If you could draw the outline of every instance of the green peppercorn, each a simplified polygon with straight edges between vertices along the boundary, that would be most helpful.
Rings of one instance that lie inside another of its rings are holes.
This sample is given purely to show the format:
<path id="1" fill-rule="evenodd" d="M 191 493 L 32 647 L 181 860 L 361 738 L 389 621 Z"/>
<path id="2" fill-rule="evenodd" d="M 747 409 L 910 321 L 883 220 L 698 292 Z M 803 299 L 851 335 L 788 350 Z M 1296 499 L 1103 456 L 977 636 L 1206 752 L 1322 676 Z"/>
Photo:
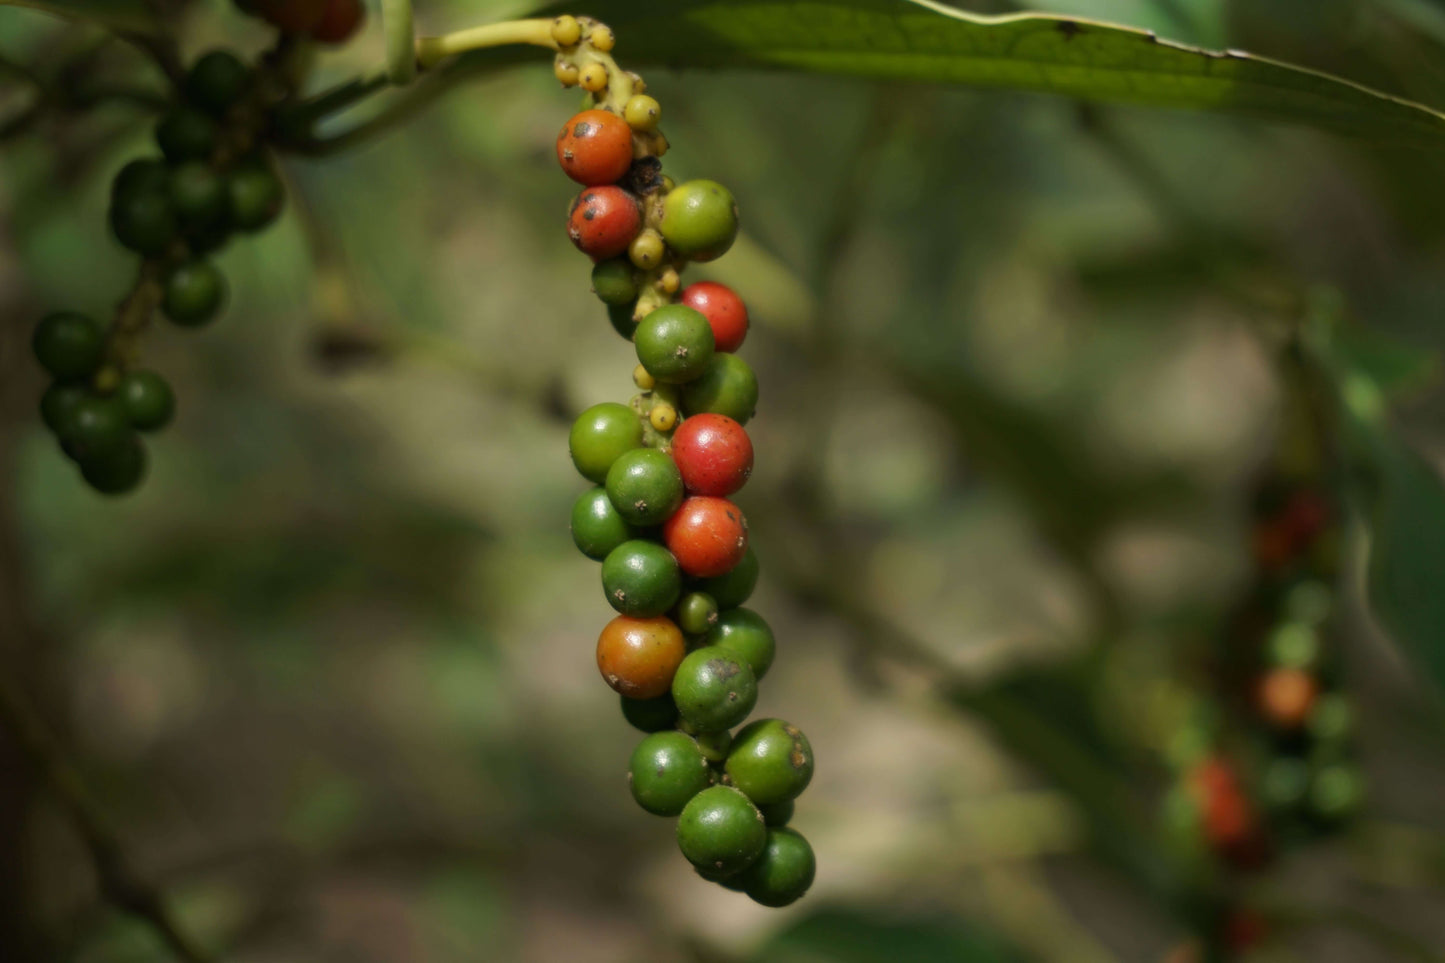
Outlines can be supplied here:
<path id="1" fill-rule="evenodd" d="M 720 764 L 726 761 L 732 742 L 732 736 L 726 729 L 712 732 L 701 732 L 693 736 L 706 759 L 709 763 Z"/>
<path id="2" fill-rule="evenodd" d="M 569 448 L 574 465 L 582 476 L 596 483 L 604 482 L 613 463 L 626 452 L 640 448 L 643 438 L 643 428 L 638 415 L 625 405 L 609 402 L 592 406 L 583 412 L 574 423 L 569 436 Z"/>
<path id="3" fill-rule="evenodd" d="M 1364 782 L 1357 767 L 1345 764 L 1332 764 L 1320 768 L 1315 774 L 1310 791 L 1310 804 L 1317 817 L 1327 821 L 1341 821 L 1352 815 L 1359 809 L 1364 797 Z"/>
<path id="4" fill-rule="evenodd" d="M 622 713 L 627 722 L 637 729 L 644 732 L 658 732 L 673 729 L 679 717 L 670 692 L 652 699 L 634 699 L 619 695 Z"/>
<path id="5" fill-rule="evenodd" d="M 760 574 L 760 563 L 753 548 L 750 544 L 742 559 L 732 570 L 719 577 L 696 580 L 695 584 L 697 589 L 713 597 L 720 610 L 738 607 L 747 601 L 752 595 Z"/>
<path id="6" fill-rule="evenodd" d="M 176 324 L 188 327 L 199 327 L 212 321 L 219 313 L 226 299 L 227 288 L 224 276 L 209 260 L 196 259 L 175 267 L 167 278 L 162 306 L 167 317 Z"/>
<path id="7" fill-rule="evenodd" d="M 709 646 L 698 649 L 685 657 L 674 675 L 672 693 L 682 719 L 700 733 L 729 729 L 741 722 L 752 711 L 757 699 L 756 680 L 746 662 L 729 650 Z"/>
<path id="8" fill-rule="evenodd" d="M 655 542 L 635 539 L 624 543 L 609 553 L 603 562 L 601 572 L 604 591 L 609 603 L 621 614 L 640 618 L 664 614 L 676 601 L 681 587 L 681 576 L 676 560 L 665 547 Z"/>
<path id="9" fill-rule="evenodd" d="M 634 336 L 638 360 L 657 381 L 670 384 L 683 384 L 704 375 L 714 356 L 715 348 L 713 331 L 706 317 L 694 309 L 681 304 L 672 304 L 657 308 L 638 322 Z"/>
<path id="10" fill-rule="evenodd" d="M 807 787 L 813 775 L 814 763 L 811 746 L 801 730 L 779 719 L 762 719 L 750 723 L 736 734 L 725 766 L 734 786 L 758 804 L 774 804 L 794 799 Z"/>
<path id="11" fill-rule="evenodd" d="M 137 190 L 117 195 L 110 208 L 109 219 L 114 236 L 126 248 L 147 256 L 155 256 L 165 253 L 175 238 L 177 230 L 176 216 L 167 189 Z"/>
<path id="12" fill-rule="evenodd" d="M 634 318 L 635 305 L 630 302 L 622 305 L 607 305 L 607 311 L 609 322 L 618 335 L 627 340 L 631 341 L 635 334 L 637 323 Z"/>
<path id="13" fill-rule="evenodd" d="M 589 558 L 600 561 L 621 544 L 634 538 L 636 534 L 620 515 L 607 496 L 605 489 L 599 486 L 584 492 L 574 503 L 571 518 L 571 531 L 574 542 L 580 551 Z"/>
<path id="14" fill-rule="evenodd" d="M 677 816 L 692 798 L 709 786 L 713 780 L 712 772 L 697 742 L 683 732 L 657 732 L 644 738 L 631 755 L 627 780 L 633 797 L 643 809 L 656 815 Z"/>
<path id="15" fill-rule="evenodd" d="M 76 402 L 64 424 L 60 440 L 67 453 L 81 463 L 103 458 L 118 451 L 134 439 L 134 432 L 118 399 L 112 396 L 103 397 L 91 396 Z"/>
<path id="16" fill-rule="evenodd" d="M 702 592 L 690 592 L 679 600 L 675 620 L 684 633 L 691 635 L 701 635 L 705 633 L 717 623 L 719 615 L 717 603 L 710 595 Z"/>
<path id="17" fill-rule="evenodd" d="M 285 191 L 281 181 L 264 159 L 252 158 L 240 164 L 230 172 L 228 179 L 229 212 L 231 220 L 238 229 L 248 232 L 256 232 L 270 225 L 279 215 L 284 207 Z"/>
<path id="18" fill-rule="evenodd" d="M 185 92 L 192 102 L 215 115 L 222 115 L 243 96 L 250 84 L 251 74 L 249 68 L 231 52 L 224 50 L 213 50 L 201 56 L 190 69 L 185 82 Z"/>
<path id="19" fill-rule="evenodd" d="M 592 274 L 592 284 L 594 293 L 608 306 L 633 306 L 638 294 L 633 267 L 624 257 L 600 262 L 594 268 Z"/>
<path id="20" fill-rule="evenodd" d="M 754 414 L 758 399 L 758 386 L 756 376 L 746 362 L 736 355 L 729 353 L 717 353 L 701 376 L 683 386 L 683 407 L 688 415 L 710 413 L 726 415 L 741 424 L 746 424 Z"/>
<path id="21" fill-rule="evenodd" d="M 32 340 L 32 350 L 38 362 L 54 377 L 61 380 L 75 380 L 87 377 L 97 369 L 105 356 L 105 333 L 99 324 L 89 317 L 75 312 L 54 312 L 42 318 L 35 328 Z"/>
<path id="22" fill-rule="evenodd" d="M 791 821 L 795 810 L 794 800 L 788 800 L 784 802 L 764 805 L 759 805 L 759 811 L 763 814 L 766 825 L 773 828 L 785 826 Z"/>
<path id="23" fill-rule="evenodd" d="M 754 611 L 744 608 L 734 608 L 720 612 L 715 623 L 707 634 L 703 644 L 722 647 L 734 652 L 745 660 L 759 681 L 764 677 L 773 662 L 775 654 L 775 639 L 772 631 L 764 619 Z"/>
<path id="24" fill-rule="evenodd" d="M 133 371 L 124 375 L 116 392 L 131 425 L 139 431 L 155 431 L 169 424 L 174 414 L 175 400 L 171 386 L 159 375 L 150 371 Z"/>
<path id="25" fill-rule="evenodd" d="M 112 183 L 111 194 L 112 201 L 120 197 L 140 193 L 164 192 L 168 190 L 169 178 L 169 168 L 164 160 L 157 158 L 146 158 L 129 161 L 117 174 Z"/>
<path id="26" fill-rule="evenodd" d="M 42 418 L 51 431 L 59 435 L 65 432 L 78 406 L 91 395 L 89 389 L 83 384 L 63 382 L 53 382 L 42 395 L 40 406 Z"/>
<path id="27" fill-rule="evenodd" d="M 816 871 L 816 860 L 811 846 L 801 834 L 789 828 L 767 829 L 765 847 L 758 859 L 740 874 L 738 881 L 749 897 L 761 905 L 776 908 L 789 905 L 803 896 L 813 883 Z"/>
<path id="28" fill-rule="evenodd" d="M 189 229 L 201 228 L 219 223 L 228 213 L 227 183 L 225 178 L 202 161 L 191 161 L 178 165 L 171 174 L 169 184 L 169 195 L 172 207 L 180 223 Z"/>
<path id="29" fill-rule="evenodd" d="M 79 462 L 83 478 L 91 487 L 102 494 L 118 495 L 133 491 L 145 477 L 147 464 L 147 455 L 143 443 L 132 433 L 117 449 L 82 457 Z"/>
<path id="30" fill-rule="evenodd" d="M 725 253 L 735 241 L 739 226 L 738 209 L 732 194 L 718 182 L 707 180 L 694 180 L 677 186 L 665 197 L 660 229 L 669 246 L 691 260 L 702 262 L 713 260 Z"/>
<path id="31" fill-rule="evenodd" d="M 760 857 L 766 846 L 768 832 L 761 815 L 747 797 L 731 787 L 715 786 L 701 791 L 690 800 L 682 811 L 677 826 L 677 837 L 680 849 L 688 860 L 701 870 L 716 877 L 732 875 L 745 869 Z"/>
<path id="32" fill-rule="evenodd" d="M 201 110 L 186 105 L 171 109 L 156 128 L 156 141 L 168 160 L 174 165 L 186 161 L 208 159 L 217 146 L 219 135 L 219 129 L 215 121 Z"/>
<path id="33" fill-rule="evenodd" d="M 681 504 L 684 495 L 681 475 L 672 459 L 665 452 L 649 448 L 636 448 L 619 455 L 608 470 L 605 485 L 608 496 L 624 519 L 634 526 L 644 527 L 662 524 Z"/>

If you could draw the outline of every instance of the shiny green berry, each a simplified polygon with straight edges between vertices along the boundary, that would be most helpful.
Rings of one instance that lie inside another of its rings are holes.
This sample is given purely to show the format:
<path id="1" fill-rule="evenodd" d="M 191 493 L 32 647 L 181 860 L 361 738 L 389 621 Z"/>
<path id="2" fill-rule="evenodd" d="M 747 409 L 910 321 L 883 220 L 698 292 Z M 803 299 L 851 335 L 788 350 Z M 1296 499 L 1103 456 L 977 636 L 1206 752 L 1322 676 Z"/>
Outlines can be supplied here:
<path id="1" fill-rule="evenodd" d="M 698 262 L 710 261 L 724 254 L 735 241 L 739 226 L 738 208 L 732 194 L 722 185 L 712 180 L 694 180 L 678 185 L 665 197 L 660 229 L 669 246 L 685 257 Z"/>
<path id="2" fill-rule="evenodd" d="M 731 787 L 715 786 L 701 791 L 688 802 L 681 814 L 676 829 L 679 846 L 686 859 L 712 878 L 729 876 L 745 869 L 760 857 L 766 845 L 768 832 L 761 815 L 747 797 Z"/>
<path id="3" fill-rule="evenodd" d="M 60 382 L 55 382 L 50 385 L 41 397 L 40 408 L 42 418 L 51 431 L 58 435 L 65 431 L 67 426 L 81 402 L 90 397 L 90 390 L 83 384 Z"/>
<path id="4" fill-rule="evenodd" d="M 215 115 L 223 114 L 242 97 L 250 83 L 250 70 L 238 57 L 226 50 L 215 50 L 205 54 L 196 61 L 185 79 L 185 93 L 192 102 Z"/>
<path id="5" fill-rule="evenodd" d="M 1310 734 L 1322 745 L 1338 744 L 1347 739 L 1354 727 L 1354 711 L 1348 698 L 1341 695 L 1332 693 L 1318 698 L 1311 711 L 1307 724 Z"/>
<path id="6" fill-rule="evenodd" d="M 685 634 L 692 635 L 702 635 L 717 623 L 719 613 L 716 601 L 708 594 L 701 592 L 690 592 L 679 600 L 675 621 Z"/>
<path id="7" fill-rule="evenodd" d="M 635 728 L 644 732 L 657 732 L 674 729 L 679 715 L 669 692 L 650 699 L 635 699 L 624 696 L 619 696 L 622 713 L 627 722 Z"/>
<path id="8" fill-rule="evenodd" d="M 101 397 L 91 396 L 76 403 L 62 427 L 59 437 L 66 452 L 82 463 L 102 458 L 118 451 L 134 439 L 134 433 L 120 401 L 113 396 Z"/>
<path id="9" fill-rule="evenodd" d="M 238 229 L 249 232 L 259 231 L 269 225 L 278 217 L 284 206 L 285 198 L 284 188 L 279 178 L 263 159 L 251 159 L 239 165 L 229 173 L 228 182 L 229 212 L 231 220 Z"/>
<path id="10" fill-rule="evenodd" d="M 651 617 L 663 614 L 677 601 L 681 586 L 681 576 L 676 560 L 665 547 L 655 542 L 635 539 L 623 543 L 606 556 L 601 569 L 603 588 L 609 604 L 621 614 L 636 617 Z"/>
<path id="11" fill-rule="evenodd" d="M 605 489 L 599 486 L 584 492 L 574 503 L 571 518 L 571 531 L 574 542 L 579 550 L 588 557 L 600 561 L 621 544 L 635 537 L 635 532 L 622 518 L 607 496 Z"/>
<path id="12" fill-rule="evenodd" d="M 713 780 L 713 774 L 697 742 L 683 732 L 657 732 L 644 738 L 631 755 L 627 780 L 633 797 L 643 809 L 656 815 L 677 816 L 692 798 L 709 786 Z"/>
<path id="13" fill-rule="evenodd" d="M 683 384 L 702 376 L 714 357 L 715 347 L 712 329 L 705 316 L 696 310 L 681 304 L 670 304 L 656 309 L 641 319 L 636 326 L 634 338 L 638 360 L 657 381 L 669 384 Z"/>
<path id="14" fill-rule="evenodd" d="M 612 402 L 595 405 L 585 410 L 573 424 L 569 438 L 569 449 L 574 464 L 582 476 L 598 484 L 605 482 L 612 464 L 626 452 L 640 448 L 643 440 L 642 424 L 636 412 L 624 405 Z"/>
<path id="15" fill-rule="evenodd" d="M 170 174 L 169 193 L 172 207 L 180 223 L 188 229 L 201 228 L 216 224 L 226 217 L 228 211 L 227 180 L 203 162 L 191 161 L 180 165 Z"/>
<path id="16" fill-rule="evenodd" d="M 716 353 L 704 374 L 683 386 L 682 402 L 687 415 L 710 413 L 725 415 L 742 425 L 747 423 L 754 414 L 758 399 L 758 385 L 756 377 L 748 364 L 734 353 Z"/>
<path id="17" fill-rule="evenodd" d="M 133 371 L 124 375 L 116 392 L 131 425 L 139 431 L 155 431 L 169 424 L 174 414 L 175 406 L 174 394 L 169 384 L 159 375 L 150 371 Z"/>
<path id="18" fill-rule="evenodd" d="M 794 801 L 789 800 L 784 802 L 759 806 L 759 810 L 763 814 L 767 827 L 779 827 L 786 826 L 793 817 L 795 809 Z"/>
<path id="19" fill-rule="evenodd" d="M 703 644 L 722 647 L 734 652 L 746 661 L 759 681 L 763 678 L 773 662 L 775 654 L 775 639 L 772 631 L 764 619 L 754 611 L 744 608 L 732 608 L 719 613 L 716 623 L 708 632 Z"/>
<path id="20" fill-rule="evenodd" d="M 608 469 L 605 483 L 608 496 L 624 519 L 635 526 L 642 527 L 660 525 L 681 505 L 684 493 L 681 475 L 671 457 L 657 449 L 635 448 L 620 454 Z"/>
<path id="21" fill-rule="evenodd" d="M 177 220 L 167 189 L 139 190 L 118 195 L 114 200 L 109 211 L 110 226 L 115 237 L 126 248 L 147 256 L 164 254 L 176 237 Z"/>
<path id="22" fill-rule="evenodd" d="M 634 276 L 634 268 L 624 257 L 598 263 L 594 268 L 592 274 L 592 287 L 598 298 L 610 306 L 630 306 L 637 300 L 638 292 Z"/>
<path id="23" fill-rule="evenodd" d="M 752 711 L 757 699 L 756 680 L 746 662 L 729 650 L 708 646 L 696 650 L 684 658 L 675 673 L 672 685 L 672 694 L 682 720 L 699 732 L 710 732 L 729 729 L 738 724 Z"/>
<path id="24" fill-rule="evenodd" d="M 775 908 L 789 905 L 803 896 L 813 883 L 816 871 L 815 857 L 811 846 L 801 834 L 789 828 L 775 828 L 767 830 L 765 848 L 756 861 L 740 874 L 737 881 L 748 896 L 761 905 Z"/>
<path id="25" fill-rule="evenodd" d="M 1278 811 L 1292 811 L 1304 802 L 1310 786 L 1310 771 L 1308 763 L 1296 757 L 1284 756 L 1272 761 L 1264 772 L 1260 791 L 1261 799 L 1268 808 Z"/>
<path id="26" fill-rule="evenodd" d="M 226 299 L 227 287 L 224 277 L 211 261 L 196 259 L 177 266 L 166 279 L 162 308 L 167 317 L 176 324 L 188 327 L 202 326 L 213 320 L 219 313 Z"/>
<path id="27" fill-rule="evenodd" d="M 722 576 L 697 580 L 695 584 L 697 589 L 713 597 L 720 610 L 734 608 L 743 604 L 751 597 L 760 574 L 760 563 L 754 550 L 750 544 L 741 561 L 731 570 Z"/>
<path id="28" fill-rule="evenodd" d="M 726 762 L 726 770 L 734 786 L 759 805 L 769 805 L 794 799 L 802 793 L 812 779 L 814 767 L 813 753 L 809 742 L 800 730 L 790 724 L 778 719 L 762 719 L 750 723 L 736 734 Z"/>
<path id="29" fill-rule="evenodd" d="M 120 197 L 139 193 L 164 192 L 168 190 L 169 182 L 169 169 L 165 161 L 157 158 L 136 159 L 126 164 L 118 173 L 112 183 L 111 193 L 112 201 Z"/>
<path id="30" fill-rule="evenodd" d="M 215 121 L 203 111 L 189 106 L 175 108 L 162 119 L 156 130 L 156 141 L 168 160 L 173 164 L 194 160 L 207 160 L 216 148 L 219 137 L 219 129 Z"/>
<path id="31" fill-rule="evenodd" d="M 102 494 L 118 495 L 133 491 L 144 478 L 147 466 L 147 453 L 141 441 L 132 434 L 116 449 L 83 458 L 79 461 L 82 477 L 94 489 Z"/>
<path id="32" fill-rule="evenodd" d="M 106 341 L 104 329 L 90 317 L 74 312 L 56 312 L 43 317 L 36 326 L 32 339 L 32 350 L 40 365 L 54 377 L 61 380 L 75 380 L 87 377 L 97 369 L 104 358 Z"/>
<path id="33" fill-rule="evenodd" d="M 1309 796 L 1311 807 L 1317 816 L 1328 821 L 1336 821 L 1346 819 L 1358 810 L 1364 798 L 1364 783 L 1358 768 L 1344 764 L 1332 764 L 1320 768 L 1315 774 Z"/>

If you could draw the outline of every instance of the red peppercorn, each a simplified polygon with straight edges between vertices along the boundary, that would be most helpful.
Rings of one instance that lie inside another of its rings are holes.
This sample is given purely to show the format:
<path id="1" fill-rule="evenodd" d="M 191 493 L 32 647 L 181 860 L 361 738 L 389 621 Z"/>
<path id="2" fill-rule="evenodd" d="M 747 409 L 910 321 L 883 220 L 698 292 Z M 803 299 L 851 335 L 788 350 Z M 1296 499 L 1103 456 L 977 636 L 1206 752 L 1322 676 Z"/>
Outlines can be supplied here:
<path id="1" fill-rule="evenodd" d="M 1261 679 L 1258 696 L 1261 712 L 1269 722 L 1282 729 L 1297 729 L 1303 726 L 1308 719 L 1318 694 L 1318 684 L 1314 676 L 1304 670 L 1296 668 L 1278 668 L 1270 671 Z"/>
<path id="2" fill-rule="evenodd" d="M 361 0 L 329 0 L 320 21 L 311 32 L 312 37 L 318 42 L 337 45 L 343 44 L 352 38 L 360 28 L 366 17 L 366 12 Z"/>
<path id="3" fill-rule="evenodd" d="M 556 141 L 557 157 L 564 172 L 572 179 L 586 186 L 598 186 L 615 183 L 628 173 L 633 159 L 631 127 L 618 115 L 600 109 L 590 109 L 577 114 L 564 125 Z"/>
<path id="4" fill-rule="evenodd" d="M 712 328 L 717 352 L 736 352 L 745 339 L 749 326 L 749 316 L 744 302 L 732 289 L 719 283 L 703 281 L 689 285 L 682 293 L 681 302 L 705 315 Z"/>
<path id="5" fill-rule="evenodd" d="M 688 494 L 723 497 L 738 491 L 747 481 L 752 471 L 754 459 L 753 446 L 745 430 L 734 420 L 724 415 L 705 413 L 686 418 L 673 434 L 671 454 L 681 473 Z"/>
<path id="6" fill-rule="evenodd" d="M 597 261 L 622 255 L 641 228 L 641 213 L 639 204 L 633 195 L 615 186 L 592 187 L 582 192 L 574 203 L 569 217 L 568 228 L 569 237 L 577 247 Z"/>
<path id="7" fill-rule="evenodd" d="M 747 549 L 748 537 L 746 519 L 736 505 L 726 499 L 708 496 L 693 496 L 685 499 L 680 508 L 663 524 L 663 539 L 684 573 L 690 576 L 708 578 L 721 576 L 732 570 L 742 559 Z"/>
<path id="8" fill-rule="evenodd" d="M 605 627 L 599 637 L 596 654 L 599 671 L 614 690 L 629 698 L 640 699 L 656 698 L 669 691 L 678 666 L 686 654 L 685 641 L 678 627 L 666 617 L 636 618 L 618 615 Z"/>

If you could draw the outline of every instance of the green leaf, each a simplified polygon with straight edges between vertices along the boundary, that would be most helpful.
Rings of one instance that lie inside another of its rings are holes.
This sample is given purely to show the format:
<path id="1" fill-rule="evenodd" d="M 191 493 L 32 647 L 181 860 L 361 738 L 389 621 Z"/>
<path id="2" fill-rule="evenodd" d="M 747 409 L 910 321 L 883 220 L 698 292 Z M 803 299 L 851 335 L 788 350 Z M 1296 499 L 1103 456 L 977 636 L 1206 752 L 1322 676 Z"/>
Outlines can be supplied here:
<path id="1" fill-rule="evenodd" d="M 1237 51 L 1217 52 L 1166 41 L 1149 32 L 1077 18 L 1043 15 L 984 16 L 964 13 L 928 0 L 594 0 L 585 11 L 612 25 L 619 39 L 617 57 L 628 66 L 780 68 L 890 80 L 920 81 L 1060 94 L 1079 99 L 1216 111 L 1304 125 L 1393 145 L 1435 149 L 1445 148 L 1445 114 L 1329 75 Z M 571 0 L 547 9 L 553 14 L 574 10 Z"/>
<path id="2" fill-rule="evenodd" d="M 989 933 L 951 917 L 889 918 L 871 910 L 830 907 L 813 911 L 774 937 L 753 956 L 754 963 L 939 963 L 1015 963 L 1024 958 Z"/>
<path id="3" fill-rule="evenodd" d="M 159 30 L 160 24 L 146 0 L 0 0 L 0 6 L 17 6 L 35 9 L 70 19 L 93 22 L 118 31 L 136 33 L 153 33 Z"/>
<path id="4" fill-rule="evenodd" d="M 1438 686 L 1445 687 L 1445 484 L 1438 471 L 1404 443 L 1382 434 L 1375 444 L 1378 492 L 1375 498 L 1369 580 L 1371 606 L 1382 625 L 1414 661 L 1431 674 Z"/>

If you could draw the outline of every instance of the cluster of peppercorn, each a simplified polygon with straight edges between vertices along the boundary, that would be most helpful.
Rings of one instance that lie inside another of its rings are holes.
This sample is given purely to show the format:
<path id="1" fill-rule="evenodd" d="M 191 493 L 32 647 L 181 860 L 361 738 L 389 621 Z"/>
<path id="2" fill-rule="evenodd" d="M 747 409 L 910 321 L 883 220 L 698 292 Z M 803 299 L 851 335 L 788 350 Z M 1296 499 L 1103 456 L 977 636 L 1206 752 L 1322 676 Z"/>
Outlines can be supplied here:
<path id="1" fill-rule="evenodd" d="M 678 817 L 676 840 L 700 875 L 768 906 L 784 906 L 803 896 L 815 876 L 814 854 L 803 836 L 788 827 L 795 799 L 813 778 L 813 754 L 801 730 L 779 719 L 760 719 L 738 729 L 756 705 L 757 685 L 774 661 L 775 637 L 763 617 L 745 607 L 760 573 L 743 513 L 729 498 L 749 480 L 754 450 L 745 428 L 757 403 L 757 381 L 750 367 L 735 354 L 749 330 L 743 300 L 721 283 L 699 282 L 682 289 L 679 275 L 688 262 L 709 262 L 729 250 L 739 229 L 736 204 L 724 186 L 704 179 L 676 185 L 660 171 L 666 141 L 656 129 L 661 110 L 637 75 L 622 73 L 608 55 L 615 41 L 609 28 L 589 20 L 561 17 L 552 24 L 558 80 L 590 91 L 593 105 L 567 121 L 556 142 L 563 172 L 585 187 L 571 208 L 567 229 L 575 245 L 594 260 L 593 285 L 618 333 L 636 344 L 638 394 L 629 405 L 605 402 L 583 411 L 570 432 L 570 454 L 578 471 L 597 486 L 581 494 L 572 511 L 571 530 L 578 549 L 601 564 L 602 592 L 618 614 L 601 632 L 595 653 L 602 676 L 620 696 L 623 716 L 646 735 L 632 755 L 628 778 L 633 797 L 648 813 Z"/>
<path id="2" fill-rule="evenodd" d="M 41 416 L 92 489 L 111 495 L 136 489 L 145 475 L 148 456 L 140 435 L 164 428 L 174 416 L 175 400 L 171 387 L 161 375 L 138 367 L 137 339 L 157 309 L 178 326 L 192 328 L 208 324 L 220 314 L 227 296 L 226 280 L 211 258 L 237 234 L 255 233 L 273 223 L 284 205 L 285 193 L 265 144 L 272 108 L 294 92 L 285 53 L 303 38 L 325 43 L 342 43 L 356 33 L 365 15 L 360 0 L 253 0 L 236 5 L 276 26 L 283 34 L 282 44 L 254 68 L 224 49 L 207 53 L 195 61 L 175 91 L 176 102 L 154 129 L 160 155 L 127 162 L 112 182 L 109 221 L 115 240 L 142 258 L 137 281 L 107 327 L 86 314 L 64 311 L 44 316 L 35 329 L 32 350 L 52 380 L 41 400 Z"/>
<path id="3" fill-rule="evenodd" d="M 1331 632 L 1338 567 L 1338 513 L 1320 483 L 1269 479 L 1256 488 L 1251 534 L 1255 573 L 1250 593 L 1228 624 L 1226 643 L 1214 651 L 1211 668 L 1220 696 L 1213 724 L 1187 737 L 1171 805 L 1219 862 L 1236 872 L 1247 873 L 1265 869 L 1279 850 L 1335 831 L 1359 809 L 1364 785 L 1353 760 L 1351 703 L 1340 690 L 1340 666 L 1332 659 Z M 1232 950 L 1244 950 L 1264 937 L 1260 917 L 1227 900 L 1218 911 L 1219 939 Z"/>

